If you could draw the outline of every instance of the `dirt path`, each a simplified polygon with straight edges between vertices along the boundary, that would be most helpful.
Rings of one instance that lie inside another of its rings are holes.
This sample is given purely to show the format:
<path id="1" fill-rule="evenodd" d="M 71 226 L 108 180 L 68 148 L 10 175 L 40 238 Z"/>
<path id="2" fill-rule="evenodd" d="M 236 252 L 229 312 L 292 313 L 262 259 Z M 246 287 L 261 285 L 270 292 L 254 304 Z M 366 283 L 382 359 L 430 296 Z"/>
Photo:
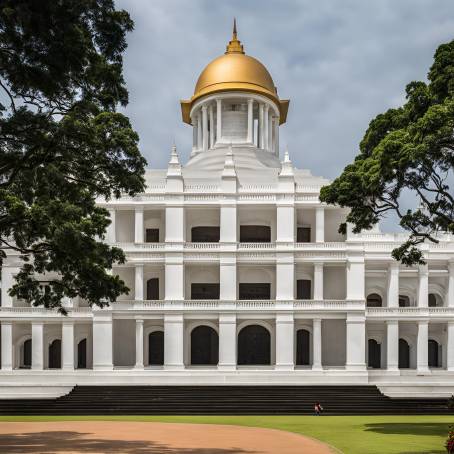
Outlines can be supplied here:
<path id="1" fill-rule="evenodd" d="M 332 449 L 320 442 L 292 433 L 276 430 L 223 425 L 185 424 L 145 422 L 73 421 L 62 422 L 0 422 L 0 453 L 12 454 L 17 453 L 62 453 L 85 454 L 103 453 L 120 454 L 273 454 L 333 454 Z"/>

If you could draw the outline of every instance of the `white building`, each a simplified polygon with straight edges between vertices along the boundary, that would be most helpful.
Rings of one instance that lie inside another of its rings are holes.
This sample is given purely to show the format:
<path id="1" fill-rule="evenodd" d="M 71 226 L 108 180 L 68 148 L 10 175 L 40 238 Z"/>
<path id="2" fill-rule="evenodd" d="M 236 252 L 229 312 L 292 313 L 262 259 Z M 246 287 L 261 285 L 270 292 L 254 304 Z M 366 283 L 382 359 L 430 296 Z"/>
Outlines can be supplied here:
<path id="1" fill-rule="evenodd" d="M 287 153 L 279 160 L 279 128 L 286 120 L 289 101 L 279 99 L 271 76 L 261 63 L 245 54 L 235 32 L 225 54 L 211 62 L 200 75 L 192 99 L 181 102 L 183 121 L 193 126 L 193 147 L 190 161 L 183 166 L 174 147 L 167 169 L 146 171 L 146 193 L 101 204 L 110 210 L 112 220 L 107 241 L 124 249 L 128 262 L 114 269 L 132 291 L 107 309 L 88 308 L 84 301 L 65 301 L 69 316 L 30 306 L 9 296 L 7 291 L 20 264 L 17 257 L 9 256 L 2 270 L 0 395 L 61 395 L 77 384 L 252 384 L 377 384 L 387 395 L 423 395 L 431 388 L 432 396 L 451 394 L 454 390 L 454 239 L 447 235 L 437 244 L 422 244 L 427 266 L 408 268 L 398 265 L 389 254 L 405 237 L 376 231 L 343 237 L 337 231 L 346 211 L 319 203 L 319 189 L 329 181 L 293 166 Z"/>

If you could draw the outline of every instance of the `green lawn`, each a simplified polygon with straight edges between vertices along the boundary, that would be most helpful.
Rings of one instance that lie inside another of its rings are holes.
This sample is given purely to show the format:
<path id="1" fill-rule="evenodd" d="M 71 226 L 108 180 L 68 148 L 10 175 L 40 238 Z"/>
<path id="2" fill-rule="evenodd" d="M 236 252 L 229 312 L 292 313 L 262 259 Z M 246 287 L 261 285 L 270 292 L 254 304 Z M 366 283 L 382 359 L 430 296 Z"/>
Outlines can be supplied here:
<path id="1" fill-rule="evenodd" d="M 337 448 L 346 454 L 440 454 L 445 453 L 444 444 L 449 425 L 454 423 L 454 416 L 343 416 L 324 416 L 320 417 L 308 416 L 116 416 L 62 417 L 58 416 L 50 417 L 31 416 L 19 417 L 0 416 L 0 421 L 45 421 L 68 420 L 115 420 L 176 422 L 237 425 L 261 427 L 279 429 L 304 434 L 323 441 Z"/>

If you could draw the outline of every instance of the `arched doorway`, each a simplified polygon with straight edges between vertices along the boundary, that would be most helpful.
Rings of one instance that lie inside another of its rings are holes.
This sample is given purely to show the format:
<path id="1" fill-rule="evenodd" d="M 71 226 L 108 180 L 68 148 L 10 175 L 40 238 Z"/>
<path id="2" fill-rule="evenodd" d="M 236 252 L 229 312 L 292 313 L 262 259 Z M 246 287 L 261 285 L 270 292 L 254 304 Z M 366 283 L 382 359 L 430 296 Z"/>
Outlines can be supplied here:
<path id="1" fill-rule="evenodd" d="M 431 367 L 435 368 L 440 366 L 439 363 L 439 343 L 432 339 L 429 339 L 428 344 L 428 366 Z"/>
<path id="2" fill-rule="evenodd" d="M 150 333 L 148 337 L 148 361 L 149 365 L 154 366 L 154 365 L 159 366 L 164 364 L 164 335 L 163 331 L 155 331 Z"/>
<path id="3" fill-rule="evenodd" d="M 398 359 L 399 368 L 401 369 L 410 367 L 410 348 L 407 341 L 403 339 L 399 339 L 399 361 Z"/>
<path id="4" fill-rule="evenodd" d="M 399 305 L 399 307 L 410 307 L 410 300 L 409 296 L 405 295 L 399 295 L 399 301 L 398 299 Z"/>
<path id="5" fill-rule="evenodd" d="M 77 368 L 80 369 L 86 369 L 87 367 L 87 339 L 83 339 L 78 343 L 77 350 Z"/>
<path id="6" fill-rule="evenodd" d="M 159 300 L 159 279 L 157 278 L 152 278 L 148 280 L 147 279 L 146 290 L 146 299 L 149 300 Z"/>
<path id="7" fill-rule="evenodd" d="M 366 301 L 367 307 L 381 307 L 382 305 L 382 299 L 380 295 L 375 293 L 373 293 L 368 295 Z"/>
<path id="8" fill-rule="evenodd" d="M 373 368 L 380 368 L 381 366 L 381 345 L 374 339 L 369 339 L 368 342 L 368 367 Z"/>
<path id="9" fill-rule="evenodd" d="M 60 339 L 56 339 L 49 345 L 48 366 L 50 368 L 61 368 L 61 341 Z"/>
<path id="10" fill-rule="evenodd" d="M 30 339 L 26 339 L 28 340 L 25 340 L 21 348 L 20 357 L 20 368 L 27 368 L 27 369 L 31 368 L 32 348 L 32 340 Z"/>
<path id="11" fill-rule="evenodd" d="M 219 349 L 219 341 L 217 332 L 213 328 L 203 325 L 193 329 L 191 333 L 191 365 L 218 365 Z"/>
<path id="12" fill-rule="evenodd" d="M 248 325 L 239 332 L 238 339 L 238 365 L 271 365 L 271 339 L 269 331 L 261 325 Z"/>
<path id="13" fill-rule="evenodd" d="M 301 329 L 297 331 L 296 359 L 296 365 L 310 365 L 310 332 L 305 329 Z"/>

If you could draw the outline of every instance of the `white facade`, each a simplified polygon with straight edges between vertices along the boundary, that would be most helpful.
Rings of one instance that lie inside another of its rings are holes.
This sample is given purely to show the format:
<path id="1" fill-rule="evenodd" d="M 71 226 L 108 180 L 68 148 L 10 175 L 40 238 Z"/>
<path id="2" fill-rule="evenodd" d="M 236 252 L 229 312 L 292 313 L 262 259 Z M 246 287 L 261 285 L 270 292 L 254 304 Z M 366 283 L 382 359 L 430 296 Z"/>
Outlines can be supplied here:
<path id="1" fill-rule="evenodd" d="M 83 300 L 66 301 L 68 317 L 12 299 L 7 292 L 20 265 L 19 257 L 9 256 L 2 270 L 0 397 L 55 395 L 64 393 L 77 384 L 377 384 L 388 395 L 451 395 L 454 391 L 454 238 L 442 235 L 438 244 L 422 244 L 427 265 L 413 268 L 402 267 L 391 258 L 391 250 L 403 242 L 405 236 L 372 232 L 343 236 L 336 232 L 346 210 L 319 203 L 319 189 L 329 181 L 293 167 L 287 152 L 279 161 L 279 106 L 263 95 L 239 91 L 227 91 L 203 97 L 192 106 L 193 147 L 190 161 L 182 167 L 174 147 L 167 169 L 146 171 L 146 193 L 99 204 L 109 209 L 112 221 L 106 241 L 125 250 L 128 262 L 113 269 L 132 290 L 106 309 L 89 308 Z"/>

